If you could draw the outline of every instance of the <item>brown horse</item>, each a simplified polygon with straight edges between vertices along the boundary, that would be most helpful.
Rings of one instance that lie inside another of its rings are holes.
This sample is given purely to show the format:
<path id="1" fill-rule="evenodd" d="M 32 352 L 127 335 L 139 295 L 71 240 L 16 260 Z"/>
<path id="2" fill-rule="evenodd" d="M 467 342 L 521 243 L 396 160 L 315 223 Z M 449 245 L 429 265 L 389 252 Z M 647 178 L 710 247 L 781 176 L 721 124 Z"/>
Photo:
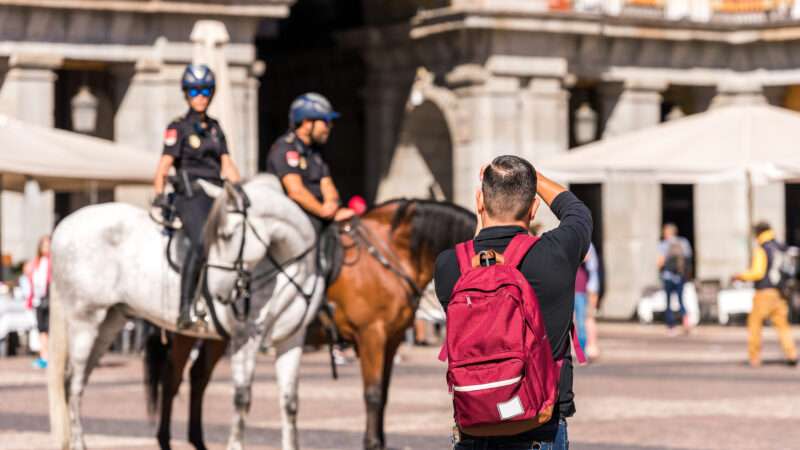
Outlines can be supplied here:
<path id="1" fill-rule="evenodd" d="M 328 300 L 334 305 L 334 320 L 341 337 L 355 345 L 361 364 L 367 418 L 364 448 L 368 450 L 385 449 L 384 416 L 394 357 L 407 329 L 412 323 L 420 293 L 432 279 L 436 257 L 440 252 L 472 237 L 476 227 L 476 219 L 473 213 L 450 203 L 400 199 L 380 204 L 364 215 L 359 221 L 343 228 L 342 241 L 344 249 L 344 262 L 340 275 L 327 289 Z M 147 360 L 150 404 L 154 401 L 161 383 L 161 412 L 158 439 L 162 450 L 169 449 L 169 432 L 172 402 L 181 381 L 183 370 L 194 342 L 192 338 L 182 336 L 172 341 L 170 352 L 157 350 L 157 341 L 150 342 Z M 204 449 L 201 417 L 202 397 L 214 366 L 224 352 L 224 343 L 205 341 L 200 344 L 200 352 L 190 371 L 191 382 L 189 440 L 197 449 Z"/>

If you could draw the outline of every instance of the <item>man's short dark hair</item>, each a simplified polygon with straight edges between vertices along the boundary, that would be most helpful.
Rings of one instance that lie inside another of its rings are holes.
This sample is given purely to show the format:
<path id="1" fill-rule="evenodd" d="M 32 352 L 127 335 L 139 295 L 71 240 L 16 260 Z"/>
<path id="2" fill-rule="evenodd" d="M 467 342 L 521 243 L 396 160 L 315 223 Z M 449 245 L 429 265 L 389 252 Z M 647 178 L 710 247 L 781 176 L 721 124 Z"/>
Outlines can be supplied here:
<path id="1" fill-rule="evenodd" d="M 534 167 L 525 159 L 511 155 L 505 155 L 495 158 L 483 173 L 482 188 L 485 207 L 490 217 L 518 220 L 524 220 L 535 197 L 537 188 L 537 177 Z"/>
<path id="2" fill-rule="evenodd" d="M 753 228 L 753 231 L 756 236 L 758 236 L 763 233 L 772 229 L 769 223 L 765 221 L 760 221 L 762 222 L 758 222 Z"/>

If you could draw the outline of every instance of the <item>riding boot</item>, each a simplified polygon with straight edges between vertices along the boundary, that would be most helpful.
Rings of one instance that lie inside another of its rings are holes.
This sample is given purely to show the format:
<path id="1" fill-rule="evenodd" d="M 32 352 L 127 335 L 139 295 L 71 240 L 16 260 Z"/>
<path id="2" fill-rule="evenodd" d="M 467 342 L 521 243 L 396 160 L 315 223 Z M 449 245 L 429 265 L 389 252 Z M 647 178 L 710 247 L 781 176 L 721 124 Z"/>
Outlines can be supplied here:
<path id="1" fill-rule="evenodd" d="M 182 269 L 182 273 L 180 295 L 180 310 L 177 322 L 178 329 L 185 329 L 191 326 L 192 322 L 191 317 L 191 311 L 202 266 L 202 259 L 196 251 L 190 251 L 185 260 Z"/>

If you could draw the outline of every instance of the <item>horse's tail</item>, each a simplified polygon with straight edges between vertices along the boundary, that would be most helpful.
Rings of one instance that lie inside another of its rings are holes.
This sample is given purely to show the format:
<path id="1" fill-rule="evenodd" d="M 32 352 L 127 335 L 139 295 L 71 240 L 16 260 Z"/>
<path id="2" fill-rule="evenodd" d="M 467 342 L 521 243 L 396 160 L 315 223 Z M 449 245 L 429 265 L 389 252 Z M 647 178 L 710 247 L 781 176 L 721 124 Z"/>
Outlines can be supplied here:
<path id="1" fill-rule="evenodd" d="M 159 404 L 159 393 L 162 386 L 163 375 L 167 369 L 169 346 L 162 341 L 162 333 L 160 329 L 156 327 L 152 327 L 145 346 L 144 359 L 144 377 L 147 411 L 148 415 L 151 420 L 155 418 Z"/>
<path id="2" fill-rule="evenodd" d="M 57 288 L 57 284 L 53 282 L 50 287 L 49 294 L 49 334 L 48 371 L 48 385 L 51 433 L 57 444 L 63 449 L 69 448 L 70 438 L 70 432 L 67 396 L 67 390 L 69 381 L 67 375 L 68 349 L 69 342 L 64 307 Z"/>

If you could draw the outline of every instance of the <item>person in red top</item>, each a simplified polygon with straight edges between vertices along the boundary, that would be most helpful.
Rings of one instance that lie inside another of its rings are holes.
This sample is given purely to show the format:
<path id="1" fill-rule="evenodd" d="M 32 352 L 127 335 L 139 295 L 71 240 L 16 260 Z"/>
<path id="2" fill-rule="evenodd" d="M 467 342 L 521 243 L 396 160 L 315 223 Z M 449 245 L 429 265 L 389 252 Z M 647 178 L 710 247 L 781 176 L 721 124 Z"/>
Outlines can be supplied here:
<path id="1" fill-rule="evenodd" d="M 50 271 L 50 236 L 44 236 L 39 240 L 36 257 L 25 265 L 23 269 L 24 275 L 27 279 L 29 288 L 27 295 L 27 307 L 36 309 L 37 327 L 39 333 L 40 355 L 33 363 L 34 367 L 43 369 L 47 367 L 48 349 L 49 305 Z"/>

